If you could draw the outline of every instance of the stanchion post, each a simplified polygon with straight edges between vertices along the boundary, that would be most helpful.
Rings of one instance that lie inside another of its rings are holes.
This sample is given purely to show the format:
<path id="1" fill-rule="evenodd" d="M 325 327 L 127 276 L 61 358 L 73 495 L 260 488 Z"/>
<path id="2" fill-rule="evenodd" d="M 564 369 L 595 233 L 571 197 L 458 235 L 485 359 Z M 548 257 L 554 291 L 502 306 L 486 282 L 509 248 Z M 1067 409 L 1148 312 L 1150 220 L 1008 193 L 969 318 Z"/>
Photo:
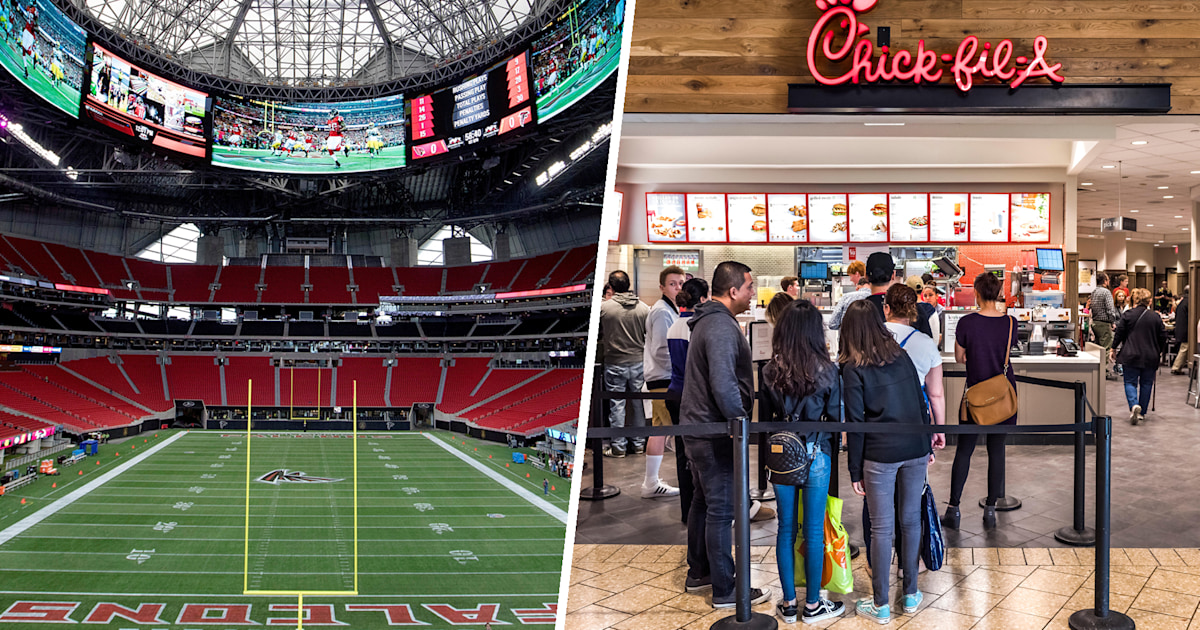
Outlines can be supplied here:
<path id="1" fill-rule="evenodd" d="M 749 447 L 748 418 L 743 416 L 729 421 L 734 440 L 733 456 L 734 480 L 734 507 L 735 511 L 734 530 L 736 615 L 718 620 L 711 626 L 711 630 L 774 630 L 779 627 L 775 616 L 752 612 L 750 601 L 750 531 L 749 508 Z"/>
<path id="2" fill-rule="evenodd" d="M 602 500 L 616 496 L 621 493 L 619 488 L 604 484 L 603 440 L 598 438 L 589 438 L 587 442 L 593 453 L 592 467 L 593 481 L 592 487 L 580 488 L 580 500 Z M 592 400 L 589 426 L 598 427 L 603 426 L 603 402 L 601 395 L 604 390 L 603 385 L 602 368 L 597 368 L 594 373 L 592 393 Z"/>
<path id="3" fill-rule="evenodd" d="M 1096 531 L 1085 526 L 1085 517 L 1086 471 L 1085 466 L 1086 450 L 1085 446 L 1086 438 L 1085 430 L 1077 430 L 1074 435 L 1074 503 L 1073 526 L 1060 528 L 1054 536 L 1060 542 L 1074 546 L 1094 546 L 1096 542 Z M 1086 395 L 1085 384 L 1077 381 L 1074 385 L 1075 405 L 1075 423 L 1080 424 L 1085 422 L 1084 398 Z"/>
<path id="4" fill-rule="evenodd" d="M 1112 424 L 1111 416 L 1093 417 L 1093 428 L 1096 440 L 1096 525 L 1097 543 L 1095 553 L 1095 608 L 1073 613 L 1067 622 L 1071 630 L 1134 630 L 1135 622 L 1125 614 L 1109 609 L 1110 601 L 1111 469 L 1111 446 Z"/>

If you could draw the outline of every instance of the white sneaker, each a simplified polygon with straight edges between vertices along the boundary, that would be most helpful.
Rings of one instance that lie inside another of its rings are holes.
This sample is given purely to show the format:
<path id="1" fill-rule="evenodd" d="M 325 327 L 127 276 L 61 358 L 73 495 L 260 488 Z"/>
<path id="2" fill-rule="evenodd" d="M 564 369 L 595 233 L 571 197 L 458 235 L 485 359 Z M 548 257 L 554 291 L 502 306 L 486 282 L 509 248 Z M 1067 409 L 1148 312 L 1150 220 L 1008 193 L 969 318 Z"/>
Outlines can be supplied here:
<path id="1" fill-rule="evenodd" d="M 657 498 L 678 496 L 680 491 L 677 487 L 670 486 L 659 480 L 656 486 L 647 488 L 643 485 L 642 498 Z"/>
<path id="2" fill-rule="evenodd" d="M 1141 417 L 1142 410 L 1140 405 L 1135 404 L 1132 408 L 1130 412 L 1130 423 L 1135 426 L 1137 425 Z"/>

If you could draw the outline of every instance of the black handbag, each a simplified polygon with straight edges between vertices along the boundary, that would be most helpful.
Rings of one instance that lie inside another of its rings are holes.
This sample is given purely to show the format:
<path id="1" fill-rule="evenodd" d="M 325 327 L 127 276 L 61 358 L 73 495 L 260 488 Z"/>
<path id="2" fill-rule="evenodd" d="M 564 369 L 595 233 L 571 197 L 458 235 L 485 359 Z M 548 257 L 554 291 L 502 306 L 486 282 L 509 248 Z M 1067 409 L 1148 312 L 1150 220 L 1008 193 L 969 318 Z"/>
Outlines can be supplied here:
<path id="1" fill-rule="evenodd" d="M 768 441 L 768 449 L 766 460 L 769 480 L 773 483 L 792 486 L 802 486 L 806 482 L 812 461 L 807 442 L 795 433 L 790 431 L 782 431 L 771 435 Z M 788 421 L 793 421 L 794 412 L 787 415 Z"/>

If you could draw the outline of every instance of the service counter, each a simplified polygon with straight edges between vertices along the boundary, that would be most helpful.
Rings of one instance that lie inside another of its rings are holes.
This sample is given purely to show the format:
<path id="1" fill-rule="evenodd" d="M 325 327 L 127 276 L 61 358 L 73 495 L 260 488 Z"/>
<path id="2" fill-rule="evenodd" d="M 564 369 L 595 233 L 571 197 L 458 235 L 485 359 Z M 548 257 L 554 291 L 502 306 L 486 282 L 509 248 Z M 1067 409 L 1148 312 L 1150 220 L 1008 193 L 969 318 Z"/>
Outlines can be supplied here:
<path id="1" fill-rule="evenodd" d="M 1011 361 L 1016 375 L 1053 380 L 1068 383 L 1079 381 L 1085 384 L 1086 396 L 1098 415 L 1105 414 L 1105 364 L 1107 358 L 1100 346 L 1090 343 L 1074 357 L 1059 356 L 1052 354 L 1012 357 Z M 1018 424 L 1069 424 L 1074 422 L 1073 391 L 1066 389 L 1053 388 L 1018 382 Z M 946 424 L 958 424 L 958 410 L 963 394 L 966 377 L 945 377 L 944 382 L 946 397 Z M 1054 436 L 1046 435 L 1013 436 L 1010 441 L 1016 443 L 1070 442 L 1070 435 Z M 943 372 L 965 372 L 965 366 L 956 362 L 953 355 L 943 354 Z M 1090 411 L 1085 409 L 1086 419 L 1090 420 Z"/>

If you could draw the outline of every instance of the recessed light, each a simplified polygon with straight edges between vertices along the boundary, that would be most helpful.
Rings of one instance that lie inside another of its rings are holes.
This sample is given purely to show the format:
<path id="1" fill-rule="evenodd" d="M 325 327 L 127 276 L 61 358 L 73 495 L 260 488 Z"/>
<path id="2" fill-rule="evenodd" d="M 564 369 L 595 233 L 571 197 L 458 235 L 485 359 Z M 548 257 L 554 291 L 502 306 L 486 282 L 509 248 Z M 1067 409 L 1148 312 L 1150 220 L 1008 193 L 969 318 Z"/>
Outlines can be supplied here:
<path id="1" fill-rule="evenodd" d="M 1181 231 L 1187 231 L 1190 229 L 1186 227 L 1185 227 L 1181 229 L 1183 230 Z"/>
<path id="2" fill-rule="evenodd" d="M 1095 184 L 1092 182 L 1085 182 L 1080 185 L 1087 186 L 1091 186 Z"/>
<path id="3" fill-rule="evenodd" d="M 878 122 L 874 123 L 864 123 L 864 126 L 905 126 L 906 123 L 900 122 L 891 122 L 887 123 Z"/>
<path id="4" fill-rule="evenodd" d="M 1165 190 L 1169 188 L 1169 186 L 1158 186 L 1157 189 L 1160 190 Z"/>
<path id="5" fill-rule="evenodd" d="M 1200 170 L 1192 170 L 1194 171 L 1190 171 L 1190 174 L 1200 174 Z"/>
<path id="6" fill-rule="evenodd" d="M 1130 143 L 1133 145 L 1147 145 L 1149 141 L 1143 140 L 1137 140 Z"/>
<path id="7" fill-rule="evenodd" d="M 1129 237 L 1125 237 L 1127 238 L 1125 240 L 1129 241 L 1133 240 Z"/>
<path id="8" fill-rule="evenodd" d="M 1164 194 L 1163 199 L 1172 199 L 1175 197 L 1172 195 L 1165 195 Z"/>
<path id="9" fill-rule="evenodd" d="M 1131 213 L 1137 213 L 1140 211 L 1135 209 L 1136 210 L 1130 210 Z"/>
<path id="10" fill-rule="evenodd" d="M 1114 165 L 1104 165 L 1100 168 L 1107 169 L 1113 169 L 1117 167 Z"/>
<path id="11" fill-rule="evenodd" d="M 1155 225 L 1153 224 L 1146 224 L 1146 227 L 1152 227 Z"/>
<path id="12" fill-rule="evenodd" d="M 1161 240 L 1159 241 L 1157 242 L 1159 243 L 1163 243 L 1165 242 Z"/>
<path id="13" fill-rule="evenodd" d="M 1180 215 L 1175 215 L 1174 218 L 1178 219 L 1182 219 L 1184 217 Z"/>

